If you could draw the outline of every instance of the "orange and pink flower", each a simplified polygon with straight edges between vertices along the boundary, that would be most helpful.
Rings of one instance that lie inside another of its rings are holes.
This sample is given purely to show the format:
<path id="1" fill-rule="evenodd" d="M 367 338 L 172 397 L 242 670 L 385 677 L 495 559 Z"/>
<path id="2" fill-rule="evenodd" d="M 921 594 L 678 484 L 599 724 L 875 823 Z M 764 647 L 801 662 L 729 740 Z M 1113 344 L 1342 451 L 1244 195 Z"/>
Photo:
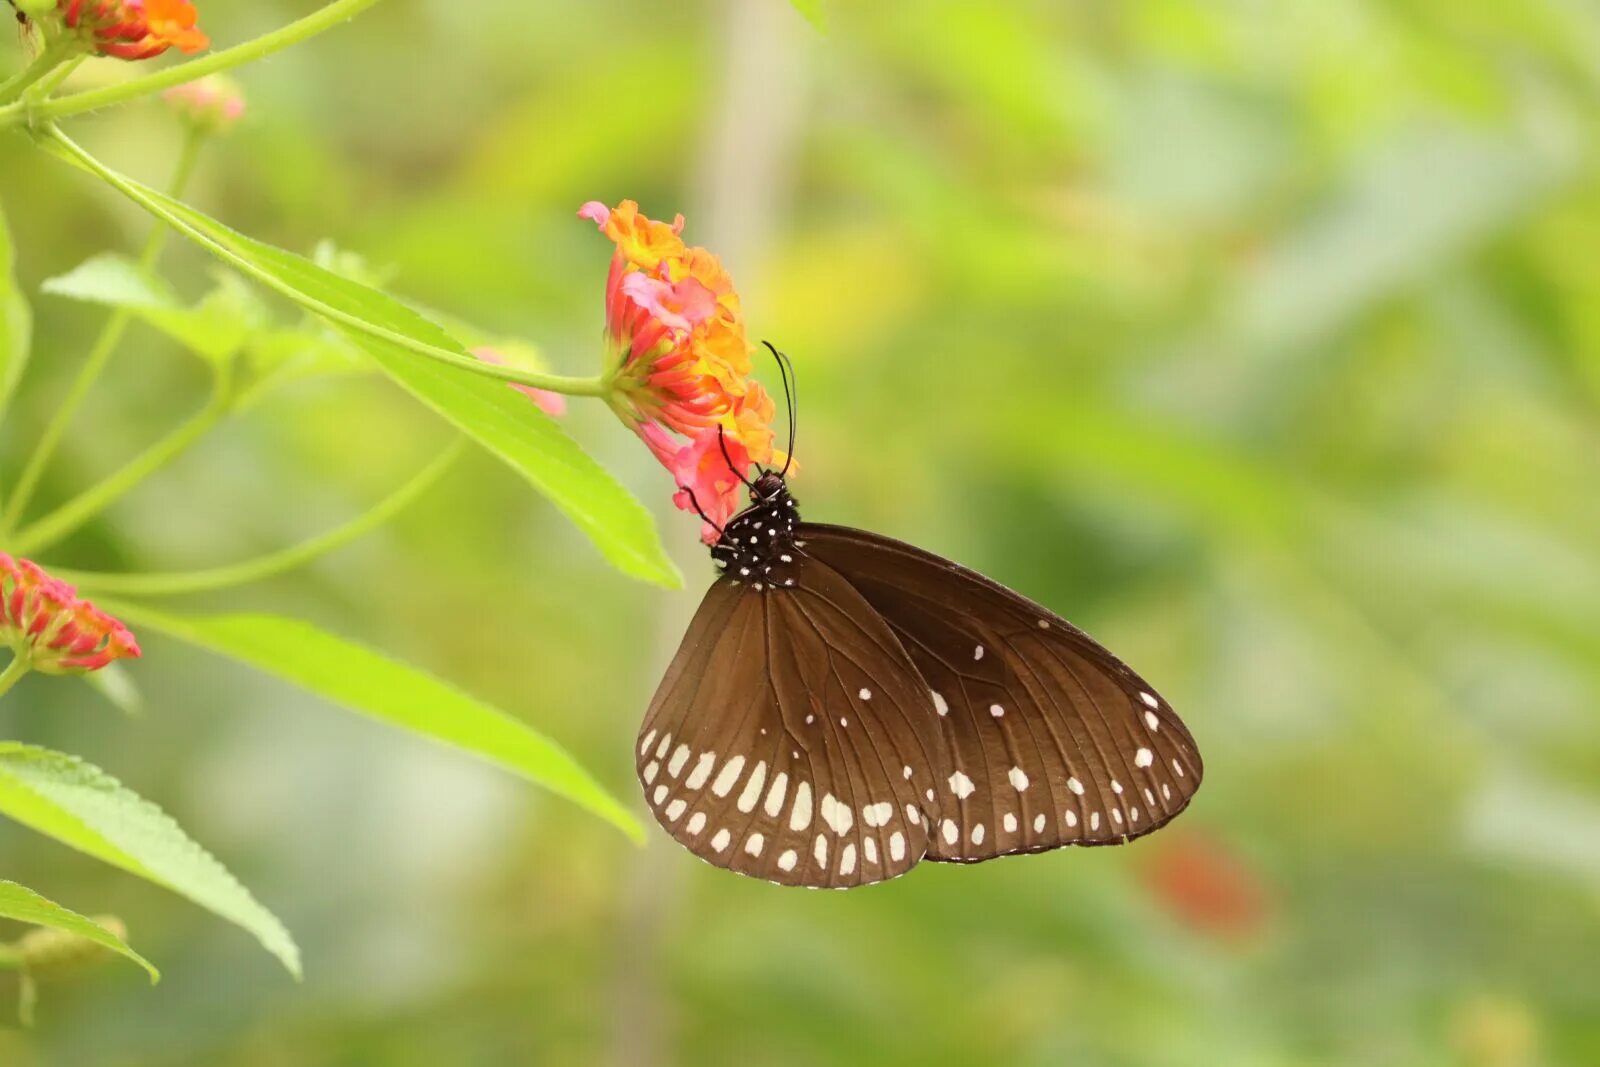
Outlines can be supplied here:
<path id="1" fill-rule="evenodd" d="M 88 35 L 92 49 L 100 54 L 128 60 L 140 60 L 155 57 L 174 47 L 186 53 L 198 52 L 209 46 L 209 37 L 197 27 L 198 14 L 190 0 L 59 0 L 58 8 L 67 27 L 83 31 Z"/>
<path id="2" fill-rule="evenodd" d="M 121 622 L 77 596 L 75 588 L 52 577 L 32 561 L 16 559 L 0 551 L 0 640 L 8 644 L 15 655 L 26 659 L 32 669 L 51 674 L 80 673 L 97 670 L 118 659 L 138 657 L 142 654 L 135 638 Z"/>
<path id="3" fill-rule="evenodd" d="M 774 402 L 751 376 L 750 350 L 737 291 L 718 258 L 705 249 L 684 244 L 682 214 L 670 225 L 641 215 L 635 202 L 625 199 L 614 210 L 596 201 L 583 205 L 578 216 L 592 220 L 616 246 L 606 285 L 608 402 L 623 423 L 633 430 L 677 481 L 676 506 L 687 511 L 701 510 L 708 520 L 701 535 L 710 544 L 739 506 L 739 489 L 752 464 L 770 465 L 784 461 L 774 449 Z"/>

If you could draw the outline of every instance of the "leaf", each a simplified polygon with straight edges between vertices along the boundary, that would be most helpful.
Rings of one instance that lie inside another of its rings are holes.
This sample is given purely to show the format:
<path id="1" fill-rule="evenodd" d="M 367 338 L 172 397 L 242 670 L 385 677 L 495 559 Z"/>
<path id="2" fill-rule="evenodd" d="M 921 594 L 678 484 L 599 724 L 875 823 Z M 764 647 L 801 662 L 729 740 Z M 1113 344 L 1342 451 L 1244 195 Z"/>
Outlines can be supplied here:
<path id="1" fill-rule="evenodd" d="M 159 884 L 247 930 L 297 978 L 301 975 L 299 952 L 287 930 L 218 861 L 186 835 L 170 817 L 96 767 L 73 756 L 19 743 L 0 741 L 0 813 L 93 857 Z"/>
<path id="2" fill-rule="evenodd" d="M 96 304 L 133 309 L 177 309 L 182 306 L 175 294 L 158 278 L 141 269 L 137 263 L 125 256 L 112 253 L 104 253 L 92 257 L 65 274 L 50 278 L 42 283 L 41 290 L 48 294 Z"/>
<path id="3" fill-rule="evenodd" d="M 162 280 L 123 255 L 99 254 L 65 274 L 45 281 L 41 290 L 52 295 L 123 309 L 135 315 L 209 362 L 220 363 L 230 359 L 250 338 L 266 325 L 266 312 L 252 290 L 231 271 L 218 271 L 216 286 L 194 307 L 186 307 Z"/>
<path id="4" fill-rule="evenodd" d="M 253 615 L 178 617 L 141 606 L 100 604 L 129 623 L 163 633 L 270 673 L 330 700 L 394 726 L 455 746 L 493 762 L 557 793 L 614 824 L 637 842 L 644 838 L 637 820 L 556 743 L 504 712 L 471 697 L 431 675 L 294 619 Z"/>
<path id="5" fill-rule="evenodd" d="M 92 942 L 119 954 L 140 965 L 149 973 L 153 985 L 160 977 L 158 970 L 148 961 L 128 946 L 122 939 L 89 918 L 60 906 L 15 882 L 0 880 L 0 917 L 65 932 Z"/>
<path id="6" fill-rule="evenodd" d="M 408 391 L 517 470 L 583 530 L 613 564 L 623 572 L 669 588 L 681 587 L 681 577 L 664 550 L 649 512 L 550 419 L 503 382 L 461 370 L 407 348 L 404 340 L 472 358 L 448 332 L 383 292 L 341 276 L 305 258 L 246 237 L 198 211 L 104 167 L 59 134 L 41 143 L 71 164 L 94 172 L 177 230 L 240 269 L 334 323 Z"/>
<path id="7" fill-rule="evenodd" d="M 14 272 L 14 258 L 9 229 L 4 216 L 0 211 L 0 413 L 4 412 L 27 365 L 30 350 L 32 322 L 30 309 L 16 283 Z"/>
<path id="8" fill-rule="evenodd" d="M 803 17 L 820 33 L 826 34 L 827 30 L 825 9 L 823 0 L 791 0 L 792 6 Z"/>

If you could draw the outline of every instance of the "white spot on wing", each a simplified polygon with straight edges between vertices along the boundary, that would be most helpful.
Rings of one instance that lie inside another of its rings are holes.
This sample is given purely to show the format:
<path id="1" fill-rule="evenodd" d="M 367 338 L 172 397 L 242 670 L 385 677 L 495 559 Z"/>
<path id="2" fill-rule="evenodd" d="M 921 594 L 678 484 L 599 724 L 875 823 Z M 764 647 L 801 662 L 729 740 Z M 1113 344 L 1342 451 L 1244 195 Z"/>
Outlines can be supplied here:
<path id="1" fill-rule="evenodd" d="M 956 843 L 958 836 L 958 828 L 954 821 L 949 819 L 945 819 L 942 824 L 942 833 L 947 844 L 952 845 Z"/>
<path id="2" fill-rule="evenodd" d="M 858 696 L 861 700 L 866 701 L 870 700 L 872 696 L 872 693 L 870 689 L 863 687 L 858 692 Z"/>
<path id="3" fill-rule="evenodd" d="M 1035 833 L 1042 833 L 1044 829 L 1046 820 L 1045 814 L 1041 812 L 1036 815 L 1033 824 L 1033 829 Z"/>
<path id="4" fill-rule="evenodd" d="M 737 801 L 737 807 L 741 812 L 748 813 L 753 810 L 759 798 L 765 782 L 766 772 L 766 766 L 765 761 L 758 761 Z"/>
<path id="5" fill-rule="evenodd" d="M 660 805 L 668 793 L 667 785 L 663 784 L 656 787 L 653 796 L 653 801 L 656 805 Z"/>
<path id="6" fill-rule="evenodd" d="M 1079 780 L 1074 777 L 1069 777 L 1067 784 L 1070 790 L 1077 795 L 1083 795 L 1085 791 L 1083 786 Z"/>
<path id="7" fill-rule="evenodd" d="M 691 753 L 689 747 L 681 743 L 666 767 L 673 778 L 678 778 Z"/>
<path id="8" fill-rule="evenodd" d="M 971 840 L 974 845 L 981 845 L 985 837 L 985 829 L 984 824 L 978 823 L 973 828 L 971 832 Z"/>
<path id="9" fill-rule="evenodd" d="M 736 755 L 728 760 L 713 783 L 712 790 L 718 797 L 726 797 L 742 773 L 745 762 L 743 755 Z"/>
<path id="10" fill-rule="evenodd" d="M 937 691 L 930 691 L 937 714 L 944 717 L 948 714 L 949 708 L 945 698 Z"/>
<path id="11" fill-rule="evenodd" d="M 1000 704 L 997 703 L 991 704 L 989 710 L 991 715 L 996 718 L 1004 717 L 1005 709 Z"/>
<path id="12" fill-rule="evenodd" d="M 1096 811 L 1091 814 L 1089 825 L 1091 832 L 1097 832 L 1099 828 L 1100 818 L 1100 812 Z"/>
<path id="13" fill-rule="evenodd" d="M 1007 812 L 1004 816 L 1003 821 L 1004 830 L 1008 833 L 1015 833 L 1018 828 L 1018 820 L 1014 813 Z"/>
<path id="14" fill-rule="evenodd" d="M 796 850 L 791 849 L 783 852 L 778 859 L 777 864 L 781 870 L 787 872 L 793 870 L 797 863 L 798 858 Z"/>
<path id="15" fill-rule="evenodd" d="M 980 644 L 975 646 L 973 657 L 976 662 L 982 659 L 985 651 L 983 646 Z"/>
<path id="16" fill-rule="evenodd" d="M 950 776 L 948 783 L 951 790 L 958 798 L 964 799 L 973 793 L 975 789 L 973 782 L 964 772 L 957 770 Z"/>
<path id="17" fill-rule="evenodd" d="M 903 834 L 899 831 L 894 831 L 889 840 L 889 850 L 890 858 L 896 862 L 903 860 L 905 853 L 905 840 Z"/>
<path id="18" fill-rule="evenodd" d="M 752 834 L 748 837 L 743 850 L 754 857 L 759 857 L 763 849 L 765 840 L 763 834 L 758 832 Z"/>
<path id="19" fill-rule="evenodd" d="M 690 819 L 686 826 L 687 832 L 692 835 L 697 835 L 703 830 L 707 818 L 705 812 L 696 812 Z"/>
<path id="20" fill-rule="evenodd" d="M 1151 750 L 1147 748 L 1141 747 L 1137 751 L 1134 763 L 1136 767 L 1143 768 L 1153 765 L 1153 754 Z"/>
<path id="21" fill-rule="evenodd" d="M 1154 709 L 1159 707 L 1159 702 L 1155 696 L 1148 692 L 1140 692 L 1140 699 L 1150 708 Z"/>
<path id="22" fill-rule="evenodd" d="M 820 807 L 821 819 L 837 834 L 842 836 L 848 833 L 854 821 L 853 813 L 850 807 L 837 801 L 831 794 L 826 794 L 823 799 Z"/>
<path id="23" fill-rule="evenodd" d="M 1145 721 L 1150 731 L 1158 731 L 1160 720 L 1153 712 L 1147 711 L 1144 714 Z"/>
<path id="24" fill-rule="evenodd" d="M 869 804 L 862 809 L 862 817 L 866 826 L 875 828 L 886 825 L 893 816 L 894 806 L 891 802 L 886 801 L 873 804 Z"/>
<path id="25" fill-rule="evenodd" d="M 846 876 L 853 874 L 856 866 L 856 847 L 853 841 L 845 845 L 841 852 L 839 866 L 839 875 Z"/>
<path id="26" fill-rule="evenodd" d="M 1078 824 L 1078 818 L 1075 812 L 1071 810 L 1064 811 L 1064 821 L 1069 828 L 1075 828 Z"/>
<path id="27" fill-rule="evenodd" d="M 653 728 L 645 735 L 640 746 L 639 753 L 642 757 L 648 751 L 657 734 L 657 730 Z"/>
<path id="28" fill-rule="evenodd" d="M 671 733 L 663 735 L 657 748 L 655 754 L 658 760 L 664 758 L 670 746 L 671 738 Z"/>
<path id="29" fill-rule="evenodd" d="M 825 869 L 827 867 L 828 841 L 824 834 L 819 833 L 815 838 L 813 854 L 817 864 Z"/>
<path id="30" fill-rule="evenodd" d="M 676 822 L 682 815 L 687 807 L 687 802 L 680 798 L 673 801 L 667 808 L 665 813 L 669 821 Z"/>
<path id="31" fill-rule="evenodd" d="M 863 852 L 866 862 L 874 864 L 878 864 L 877 844 L 876 839 L 871 837 L 864 837 L 862 841 Z"/>
<path id="32" fill-rule="evenodd" d="M 660 767 L 658 761 L 652 760 L 646 767 L 643 774 L 643 780 L 647 785 L 653 784 L 659 772 Z"/>
<path id="33" fill-rule="evenodd" d="M 685 781 L 685 786 L 690 789 L 697 790 L 701 788 L 709 778 L 715 764 L 716 756 L 714 752 L 704 752 L 698 759 L 695 766 Z"/>
<path id="34" fill-rule="evenodd" d="M 1025 772 L 1019 767 L 1014 766 L 1009 770 L 1008 777 L 1011 783 L 1018 792 L 1025 791 L 1029 785 L 1029 779 Z"/>
<path id="35" fill-rule="evenodd" d="M 802 781 L 797 784 L 794 802 L 789 821 L 790 829 L 797 832 L 805 830 L 809 826 L 812 816 L 812 792 L 810 783 Z"/>
<path id="36" fill-rule="evenodd" d="M 713 836 L 712 845 L 715 851 L 719 853 L 725 851 L 731 840 L 731 834 L 726 828 L 722 828 Z"/>
<path id="37" fill-rule="evenodd" d="M 764 806 L 767 816 L 777 817 L 782 808 L 787 789 L 787 774 L 781 771 L 774 778 Z"/>

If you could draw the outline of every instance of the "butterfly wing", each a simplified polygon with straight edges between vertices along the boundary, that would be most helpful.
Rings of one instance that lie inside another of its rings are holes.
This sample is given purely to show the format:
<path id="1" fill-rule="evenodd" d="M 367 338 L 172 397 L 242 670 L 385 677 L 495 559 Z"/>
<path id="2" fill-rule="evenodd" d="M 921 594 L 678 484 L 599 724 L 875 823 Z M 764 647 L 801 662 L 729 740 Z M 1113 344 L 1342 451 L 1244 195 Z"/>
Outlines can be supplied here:
<path id="1" fill-rule="evenodd" d="M 1075 844 L 1116 844 L 1155 830 L 1181 812 L 1199 787 L 1203 767 L 1193 737 L 1164 700 L 1141 678 L 1093 639 L 1046 609 L 973 571 L 899 541 L 844 527 L 803 523 L 797 533 L 804 552 L 841 573 L 876 610 L 899 639 L 929 687 L 949 771 L 934 792 L 944 811 L 933 828 L 929 859 L 964 863 Z"/>
<path id="2" fill-rule="evenodd" d="M 638 773 L 651 809 L 661 826 L 685 847 L 716 866 L 783 884 L 846 888 L 901 875 L 925 855 L 938 808 L 923 798 L 941 758 L 938 735 L 928 712 L 927 689 L 903 647 L 871 606 L 829 566 L 803 557 L 796 563 L 794 587 L 758 589 L 723 577 L 709 591 L 646 715 L 636 752 Z"/>

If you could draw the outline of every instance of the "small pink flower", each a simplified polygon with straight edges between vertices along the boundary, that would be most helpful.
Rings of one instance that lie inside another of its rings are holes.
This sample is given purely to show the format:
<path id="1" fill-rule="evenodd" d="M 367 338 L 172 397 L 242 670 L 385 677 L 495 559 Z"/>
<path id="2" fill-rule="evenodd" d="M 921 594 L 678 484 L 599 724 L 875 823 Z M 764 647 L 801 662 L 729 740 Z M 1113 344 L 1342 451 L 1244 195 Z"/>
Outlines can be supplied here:
<path id="1" fill-rule="evenodd" d="M 225 132 L 240 120 L 247 109 L 244 96 L 236 83 L 222 75 L 213 75 L 173 87 L 162 94 L 162 99 L 176 115 L 200 129 L 216 133 Z"/>
<path id="2" fill-rule="evenodd" d="M 566 413 L 566 397 L 561 394 L 535 387 L 514 383 L 507 383 L 509 387 L 527 396 L 542 410 L 553 417 L 559 417 Z M 471 350 L 471 354 L 483 362 L 495 365 L 507 365 L 507 359 L 492 347 L 480 347 Z"/>
<path id="3" fill-rule="evenodd" d="M 53 578 L 29 560 L 17 560 L 0 551 L 0 640 L 8 644 L 16 656 L 26 658 L 34 670 L 52 674 L 94 672 L 117 659 L 139 657 L 142 653 L 134 637 L 121 622 L 77 596 L 74 587 Z"/>

